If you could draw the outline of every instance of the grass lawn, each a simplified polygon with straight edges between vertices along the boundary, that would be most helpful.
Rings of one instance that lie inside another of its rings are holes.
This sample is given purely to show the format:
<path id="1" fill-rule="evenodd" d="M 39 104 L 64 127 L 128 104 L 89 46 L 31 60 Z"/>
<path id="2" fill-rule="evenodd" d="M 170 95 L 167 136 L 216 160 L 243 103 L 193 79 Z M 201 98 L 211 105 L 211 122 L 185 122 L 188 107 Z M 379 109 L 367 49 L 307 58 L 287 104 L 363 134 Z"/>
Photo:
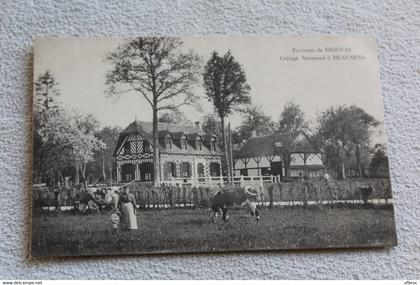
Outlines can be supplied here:
<path id="1" fill-rule="evenodd" d="M 219 219 L 215 225 L 209 223 L 211 212 L 207 210 L 195 209 L 176 209 L 139 211 L 137 215 L 139 230 L 129 232 L 111 233 L 110 214 L 104 211 L 100 214 L 85 215 L 68 213 L 34 213 L 32 221 L 32 256 L 110 255 L 117 254 L 183 252 L 210 252 L 254 250 L 347 247 L 388 246 L 396 244 L 396 238 L 392 205 L 371 208 L 355 207 L 323 208 L 311 207 L 307 208 L 295 207 L 286 207 L 260 210 L 261 220 L 258 224 L 246 210 L 229 210 L 230 222 L 224 223 Z"/>

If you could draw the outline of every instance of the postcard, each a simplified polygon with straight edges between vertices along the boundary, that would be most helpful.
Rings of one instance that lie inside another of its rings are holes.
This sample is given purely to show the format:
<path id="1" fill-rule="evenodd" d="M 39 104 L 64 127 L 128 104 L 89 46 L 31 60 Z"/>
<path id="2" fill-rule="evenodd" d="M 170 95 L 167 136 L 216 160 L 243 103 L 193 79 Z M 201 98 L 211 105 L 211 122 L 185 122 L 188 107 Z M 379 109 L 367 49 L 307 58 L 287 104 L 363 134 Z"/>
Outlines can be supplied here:
<path id="1" fill-rule="evenodd" d="M 378 55 L 375 39 L 363 36 L 304 36 L 300 37 L 258 36 L 236 37 L 209 37 L 72 38 L 39 38 L 34 41 L 33 147 L 31 256 L 73 256 L 233 252 L 301 249 L 389 247 L 397 244 L 382 99 L 380 92 Z"/>

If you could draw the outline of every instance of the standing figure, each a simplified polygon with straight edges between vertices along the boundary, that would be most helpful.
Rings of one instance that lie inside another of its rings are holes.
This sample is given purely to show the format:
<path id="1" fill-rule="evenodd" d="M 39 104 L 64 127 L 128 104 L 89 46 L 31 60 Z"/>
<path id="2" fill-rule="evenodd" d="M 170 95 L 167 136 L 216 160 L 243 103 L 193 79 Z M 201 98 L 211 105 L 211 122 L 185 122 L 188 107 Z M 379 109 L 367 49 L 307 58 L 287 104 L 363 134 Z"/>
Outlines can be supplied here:
<path id="1" fill-rule="evenodd" d="M 131 193 L 130 193 L 128 188 L 127 187 L 123 187 L 123 189 L 122 193 L 118 202 L 118 204 L 121 210 L 121 228 L 125 230 L 133 230 L 138 229 L 137 222 L 136 213 L 137 205 L 135 200 L 135 196 Z"/>
<path id="2" fill-rule="evenodd" d="M 251 216 L 255 217 L 255 218 L 258 222 L 260 219 L 259 213 L 257 209 L 257 205 L 258 191 L 254 190 L 252 190 L 249 186 L 245 186 L 243 189 L 243 193 L 245 197 L 245 201 L 243 203 L 242 201 L 241 207 L 247 206 L 250 210 L 251 212 Z"/>

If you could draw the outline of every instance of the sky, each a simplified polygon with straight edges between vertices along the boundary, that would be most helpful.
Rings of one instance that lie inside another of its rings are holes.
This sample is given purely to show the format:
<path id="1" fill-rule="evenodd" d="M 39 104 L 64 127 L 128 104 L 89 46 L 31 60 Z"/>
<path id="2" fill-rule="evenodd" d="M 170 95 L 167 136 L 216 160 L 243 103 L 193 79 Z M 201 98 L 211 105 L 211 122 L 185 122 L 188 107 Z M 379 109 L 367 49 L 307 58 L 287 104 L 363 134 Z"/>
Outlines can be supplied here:
<path id="1" fill-rule="evenodd" d="M 355 104 L 383 123 L 383 105 L 380 93 L 379 75 L 375 41 L 367 37 L 256 37 L 226 37 L 197 37 L 181 38 L 184 43 L 183 49 L 192 50 L 202 58 L 204 63 L 209 59 L 211 52 L 215 50 L 222 54 L 230 50 L 237 61 L 242 65 L 251 89 L 250 94 L 254 105 L 260 105 L 265 114 L 269 115 L 277 122 L 284 105 L 291 100 L 301 106 L 309 122 L 314 122 L 318 114 L 330 107 L 345 104 L 350 105 Z M 152 118 L 151 107 L 141 95 L 136 93 L 123 95 L 118 98 L 106 98 L 105 93 L 105 73 L 113 67 L 104 60 L 106 54 L 115 49 L 124 40 L 116 38 L 64 38 L 60 39 L 36 39 L 34 46 L 34 79 L 47 70 L 51 71 L 59 83 L 61 94 L 59 101 L 67 108 L 95 114 L 102 126 L 117 126 L 124 128 L 136 119 L 150 122 Z M 213 107 L 205 98 L 204 89 L 201 82 L 193 89 L 200 98 L 201 111 L 188 107 L 181 110 L 188 120 L 202 122 L 203 115 L 213 112 Z M 237 113 L 227 118 L 233 127 L 240 125 L 241 117 Z M 381 124 L 375 137 L 376 142 L 385 143 L 385 135 Z M 336 60 L 322 60 L 323 56 L 343 56 Z M 314 58 L 304 60 L 302 56 Z M 344 57 L 349 55 L 354 56 L 349 59 Z M 298 60 L 289 60 L 297 56 Z M 330 47 L 336 50 L 325 50 Z"/>

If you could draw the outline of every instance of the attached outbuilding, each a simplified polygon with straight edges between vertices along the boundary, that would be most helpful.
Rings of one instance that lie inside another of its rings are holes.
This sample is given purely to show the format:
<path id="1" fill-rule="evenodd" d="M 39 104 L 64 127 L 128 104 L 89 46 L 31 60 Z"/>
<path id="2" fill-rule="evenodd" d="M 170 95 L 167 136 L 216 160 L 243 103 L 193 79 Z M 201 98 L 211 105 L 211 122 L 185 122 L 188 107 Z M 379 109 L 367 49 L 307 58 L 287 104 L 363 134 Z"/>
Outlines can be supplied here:
<path id="1" fill-rule="evenodd" d="M 235 176 L 279 176 L 282 181 L 286 173 L 284 160 L 282 155 L 287 146 L 291 155 L 290 160 L 289 177 L 293 178 L 297 178 L 301 176 L 306 177 L 320 177 L 325 173 L 326 167 L 323 163 L 323 158 L 321 153 L 315 146 L 304 132 L 300 132 L 292 139 L 276 133 L 268 135 L 258 136 L 254 134 L 245 142 L 241 148 L 234 153 L 234 164 Z"/>

